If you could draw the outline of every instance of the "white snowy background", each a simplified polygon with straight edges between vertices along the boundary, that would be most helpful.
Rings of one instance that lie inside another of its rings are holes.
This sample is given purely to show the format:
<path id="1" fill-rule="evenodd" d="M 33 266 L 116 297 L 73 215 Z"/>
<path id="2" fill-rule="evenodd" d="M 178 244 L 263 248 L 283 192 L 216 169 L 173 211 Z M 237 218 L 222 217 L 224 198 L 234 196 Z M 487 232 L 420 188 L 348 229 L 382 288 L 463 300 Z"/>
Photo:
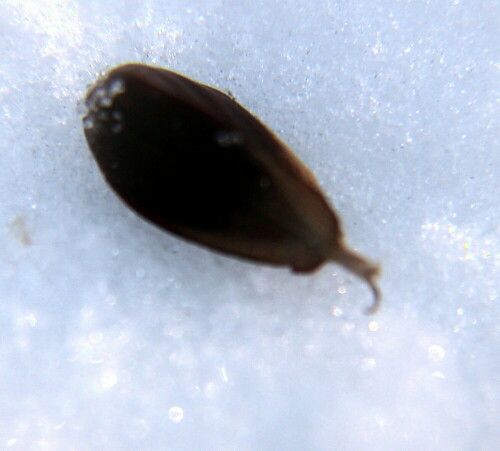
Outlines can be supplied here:
<path id="1" fill-rule="evenodd" d="M 295 0 L 0 0 L 0 450 L 499 450 L 499 375 L 500 208 L 500 160 L 498 104 L 499 6 L 494 0 L 359 1 Z M 349 244 L 383 265 L 384 308 L 372 318 L 362 313 L 372 300 L 368 287 L 332 263 L 309 277 L 227 258 L 182 241 L 151 226 L 124 206 L 104 182 L 82 136 L 82 96 L 100 73 L 115 65 L 133 61 L 161 65 L 233 94 L 239 102 L 267 123 L 312 169 L 342 219 Z"/>

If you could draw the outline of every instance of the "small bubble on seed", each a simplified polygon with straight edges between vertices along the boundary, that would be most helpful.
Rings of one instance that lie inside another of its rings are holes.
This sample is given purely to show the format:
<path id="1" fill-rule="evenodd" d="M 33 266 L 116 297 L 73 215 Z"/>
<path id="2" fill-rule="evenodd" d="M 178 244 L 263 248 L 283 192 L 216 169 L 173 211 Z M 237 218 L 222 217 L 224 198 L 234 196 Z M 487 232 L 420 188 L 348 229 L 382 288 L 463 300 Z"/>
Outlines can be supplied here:
<path id="1" fill-rule="evenodd" d="M 125 85 L 122 79 L 116 79 L 111 82 L 109 89 L 109 93 L 111 97 L 113 97 L 124 92 L 125 92 Z"/>
<path id="2" fill-rule="evenodd" d="M 94 125 L 94 121 L 93 116 L 86 116 L 83 120 L 83 125 L 85 129 L 91 129 Z"/>

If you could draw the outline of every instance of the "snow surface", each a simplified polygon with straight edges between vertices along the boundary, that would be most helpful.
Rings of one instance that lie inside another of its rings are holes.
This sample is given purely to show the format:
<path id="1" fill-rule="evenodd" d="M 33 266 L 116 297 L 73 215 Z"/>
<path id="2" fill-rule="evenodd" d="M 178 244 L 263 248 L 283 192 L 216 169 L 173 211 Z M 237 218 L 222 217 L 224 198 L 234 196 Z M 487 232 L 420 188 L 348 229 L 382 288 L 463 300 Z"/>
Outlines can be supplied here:
<path id="1" fill-rule="evenodd" d="M 498 301 L 500 288 L 499 241 L 500 158 L 498 105 L 499 6 L 494 0 L 362 1 L 247 0 L 0 0 L 0 449 L 37 450 L 495 450 L 500 446 Z M 362 314 L 371 301 L 368 287 L 333 264 L 308 277 L 227 258 L 180 240 L 149 225 L 122 204 L 104 182 L 84 140 L 81 121 L 83 97 L 88 86 L 108 67 L 132 61 L 161 65 L 232 93 L 238 101 L 266 122 L 312 168 L 343 221 L 349 244 L 383 264 L 384 307 L 375 317 Z"/>

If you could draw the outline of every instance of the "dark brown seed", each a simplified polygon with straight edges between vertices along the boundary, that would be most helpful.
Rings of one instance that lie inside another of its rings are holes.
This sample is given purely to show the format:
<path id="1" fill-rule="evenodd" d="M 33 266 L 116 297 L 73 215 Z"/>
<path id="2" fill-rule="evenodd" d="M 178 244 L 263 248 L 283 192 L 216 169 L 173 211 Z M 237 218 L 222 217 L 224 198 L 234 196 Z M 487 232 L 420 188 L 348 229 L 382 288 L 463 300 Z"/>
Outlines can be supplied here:
<path id="1" fill-rule="evenodd" d="M 126 203 L 151 222 L 176 234 L 219 251 L 256 261 L 287 266 L 298 272 L 311 272 L 327 261 L 336 261 L 369 283 L 376 298 L 369 312 L 374 313 L 380 305 L 380 294 L 375 282 L 379 267 L 346 247 L 338 221 L 312 174 L 288 148 L 256 118 L 224 93 L 167 70 L 138 64 L 128 64 L 113 69 L 90 90 L 85 101 L 89 110 L 83 120 L 86 139 L 93 154 L 108 183 Z"/>

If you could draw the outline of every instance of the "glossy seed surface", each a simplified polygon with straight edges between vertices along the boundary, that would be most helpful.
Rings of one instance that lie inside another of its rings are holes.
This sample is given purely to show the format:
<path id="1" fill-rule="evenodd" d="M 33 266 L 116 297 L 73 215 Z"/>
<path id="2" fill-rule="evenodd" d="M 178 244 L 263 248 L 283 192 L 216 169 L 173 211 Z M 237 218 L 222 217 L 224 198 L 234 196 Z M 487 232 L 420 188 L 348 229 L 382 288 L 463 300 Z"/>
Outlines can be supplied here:
<path id="1" fill-rule="evenodd" d="M 142 216 L 163 229 L 221 252 L 265 263 L 288 266 L 299 272 L 312 271 L 329 260 L 339 263 L 368 282 L 373 290 L 375 300 L 369 312 L 374 313 L 380 305 L 380 295 L 375 280 L 380 270 L 377 266 L 346 247 L 338 220 L 310 171 L 301 162 L 268 128 L 226 94 L 165 69 L 137 64 L 128 64 L 111 69 L 89 92 L 86 99 L 88 112 L 83 119 L 84 132 L 90 148 L 108 183 L 125 202 Z"/>

